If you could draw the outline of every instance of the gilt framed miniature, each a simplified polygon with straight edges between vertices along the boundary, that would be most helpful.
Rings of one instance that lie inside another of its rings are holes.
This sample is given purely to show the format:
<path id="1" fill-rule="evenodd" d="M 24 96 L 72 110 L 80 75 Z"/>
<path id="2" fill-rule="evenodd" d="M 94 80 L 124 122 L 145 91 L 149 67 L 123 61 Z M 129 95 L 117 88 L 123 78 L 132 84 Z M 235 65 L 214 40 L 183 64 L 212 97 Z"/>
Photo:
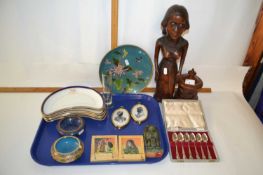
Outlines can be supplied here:
<path id="1" fill-rule="evenodd" d="M 134 120 L 136 122 L 139 124 L 140 124 L 144 121 L 147 120 L 148 116 L 148 111 L 146 106 L 142 104 L 139 103 L 135 105 L 132 108 L 130 114 L 131 112 L 131 116 Z"/>
<path id="2" fill-rule="evenodd" d="M 124 136 L 119 136 L 119 161 L 145 161 L 145 156 L 144 145 L 143 136 L 139 135 L 125 135 L 127 136 L 122 135 Z"/>
<path id="3" fill-rule="evenodd" d="M 121 107 L 119 108 L 114 111 L 113 112 L 111 117 L 112 123 L 116 128 L 120 129 L 127 125 L 129 123 L 130 119 L 130 115 L 129 113 L 125 108 Z"/>
<path id="4" fill-rule="evenodd" d="M 98 135 L 96 136 L 92 136 L 91 150 L 90 157 L 90 161 L 93 162 L 103 162 L 116 161 L 118 158 L 118 143 L 117 136 L 115 135 L 101 135 L 103 136 Z"/>

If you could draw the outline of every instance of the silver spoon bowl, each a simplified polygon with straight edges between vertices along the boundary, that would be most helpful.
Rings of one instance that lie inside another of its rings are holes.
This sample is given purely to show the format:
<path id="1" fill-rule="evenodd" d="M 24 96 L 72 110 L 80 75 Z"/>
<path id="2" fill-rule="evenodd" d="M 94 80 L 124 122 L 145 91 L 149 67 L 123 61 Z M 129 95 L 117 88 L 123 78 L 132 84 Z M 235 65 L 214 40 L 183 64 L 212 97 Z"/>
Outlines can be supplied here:
<path id="1" fill-rule="evenodd" d="M 190 148 L 190 143 L 189 145 L 190 140 L 190 136 L 189 133 L 185 133 L 184 136 L 185 143 L 186 141 L 188 144 L 188 148 L 189 158 L 192 159 L 193 159 Z"/>
<path id="2" fill-rule="evenodd" d="M 196 139 L 196 137 L 194 133 L 191 133 L 190 136 L 190 140 L 193 144 L 194 142 L 194 148 L 195 154 L 197 159 L 201 159 L 200 158 L 197 152 L 196 147 L 196 143 L 195 145 Z"/>
<path id="3" fill-rule="evenodd" d="M 184 140 L 184 134 L 180 132 L 178 135 L 178 141 L 182 143 L 181 146 L 182 144 L 182 149 L 183 159 L 185 159 L 184 146 L 183 144 Z"/>
<path id="4" fill-rule="evenodd" d="M 173 133 L 172 136 L 172 141 L 175 142 L 176 158 L 177 159 L 179 159 L 180 158 L 178 154 L 178 150 L 177 146 L 178 138 L 179 140 L 177 133 Z"/>
<path id="5" fill-rule="evenodd" d="M 199 133 L 197 133 L 196 136 L 196 141 L 200 143 L 201 152 L 201 156 L 200 156 L 203 160 L 203 154 L 204 156 L 201 144 L 202 140 L 202 135 Z"/>
<path id="6" fill-rule="evenodd" d="M 208 137 L 206 133 L 203 133 L 202 136 L 203 143 L 204 141 L 206 143 L 206 147 L 208 155 L 208 159 L 211 159 L 211 157 L 208 147 L 207 142 L 208 144 Z"/>

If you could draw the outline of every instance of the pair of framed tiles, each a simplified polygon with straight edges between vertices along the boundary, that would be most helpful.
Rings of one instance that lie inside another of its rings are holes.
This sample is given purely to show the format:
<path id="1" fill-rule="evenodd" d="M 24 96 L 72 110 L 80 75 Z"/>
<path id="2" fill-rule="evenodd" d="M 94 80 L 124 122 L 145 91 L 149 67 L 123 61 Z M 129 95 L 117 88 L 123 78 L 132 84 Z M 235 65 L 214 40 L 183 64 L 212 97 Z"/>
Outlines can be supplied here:
<path id="1" fill-rule="evenodd" d="M 143 136 L 139 135 L 125 135 L 121 136 L 113 135 L 105 135 L 101 136 L 92 136 L 90 159 L 91 162 L 101 162 L 122 161 L 145 161 L 145 157 L 144 146 Z"/>

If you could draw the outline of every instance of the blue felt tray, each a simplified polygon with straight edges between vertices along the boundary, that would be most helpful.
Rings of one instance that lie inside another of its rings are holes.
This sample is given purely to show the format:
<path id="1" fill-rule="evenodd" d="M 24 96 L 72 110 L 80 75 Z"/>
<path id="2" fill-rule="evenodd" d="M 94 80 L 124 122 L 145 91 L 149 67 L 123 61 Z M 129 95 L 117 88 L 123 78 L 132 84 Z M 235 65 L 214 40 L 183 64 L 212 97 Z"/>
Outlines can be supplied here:
<path id="1" fill-rule="evenodd" d="M 59 163 L 52 159 L 50 151 L 51 146 L 54 141 L 60 137 L 61 137 L 57 131 L 56 126 L 57 122 L 46 123 L 43 119 L 41 122 L 39 128 L 37 132 L 31 148 L 31 155 L 34 160 L 38 163 L 44 165 L 50 166 L 69 165 L 85 165 L 108 164 L 116 164 L 153 163 L 158 162 L 165 158 L 168 153 L 167 139 L 165 129 L 160 110 L 159 105 L 152 97 L 147 95 L 141 94 L 119 94 L 113 96 L 113 102 L 112 106 L 108 110 L 108 115 L 104 121 L 96 121 L 85 117 L 85 132 L 79 137 L 83 142 L 85 146 L 83 155 L 79 159 L 74 162 L 67 164 L 63 164 Z M 90 153 L 91 139 L 92 135 L 143 135 L 143 131 L 145 127 L 150 124 L 155 125 L 159 129 L 161 140 L 161 146 L 165 152 L 161 158 L 146 158 L 146 161 L 142 162 L 90 162 Z M 149 115 L 147 120 L 140 125 L 136 123 L 131 119 L 128 125 L 124 128 L 120 130 L 114 127 L 111 121 L 111 113 L 116 109 L 122 106 L 130 111 L 133 106 L 139 102 L 145 105 L 148 109 Z"/>

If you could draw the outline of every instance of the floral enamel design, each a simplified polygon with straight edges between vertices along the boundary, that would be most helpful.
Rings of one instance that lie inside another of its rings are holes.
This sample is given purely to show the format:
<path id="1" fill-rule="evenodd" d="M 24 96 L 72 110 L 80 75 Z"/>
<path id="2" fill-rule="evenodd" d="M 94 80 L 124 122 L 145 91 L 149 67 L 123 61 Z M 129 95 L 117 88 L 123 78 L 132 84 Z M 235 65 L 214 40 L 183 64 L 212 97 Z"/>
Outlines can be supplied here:
<path id="1" fill-rule="evenodd" d="M 151 65 L 147 56 L 143 51 L 136 47 L 127 45 L 129 46 L 124 46 L 117 48 L 110 52 L 106 56 L 104 61 L 102 65 L 104 66 L 101 73 L 106 74 L 112 75 L 112 84 L 113 92 L 120 93 L 124 93 L 137 92 L 142 89 L 144 85 L 148 83 L 151 77 L 152 73 L 148 75 L 152 70 Z"/>

